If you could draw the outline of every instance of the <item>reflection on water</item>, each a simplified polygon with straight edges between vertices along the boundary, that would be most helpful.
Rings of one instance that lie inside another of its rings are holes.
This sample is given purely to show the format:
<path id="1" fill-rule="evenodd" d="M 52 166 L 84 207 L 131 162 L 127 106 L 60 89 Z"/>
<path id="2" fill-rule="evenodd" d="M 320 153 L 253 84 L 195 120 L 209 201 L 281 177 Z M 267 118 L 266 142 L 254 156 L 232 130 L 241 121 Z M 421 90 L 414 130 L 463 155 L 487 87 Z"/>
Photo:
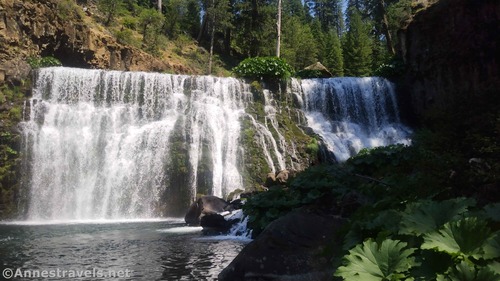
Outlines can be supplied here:
<path id="1" fill-rule="evenodd" d="M 133 271 L 129 280 L 215 280 L 219 272 L 232 261 L 247 241 L 243 240 L 223 239 L 200 239 L 201 233 L 195 229 L 186 227 L 184 232 L 181 222 L 173 221 L 151 221 L 147 222 L 127 222 L 108 224 L 68 224 L 34 225 L 4 224 L 0 226 L 0 271 L 6 268 L 28 270 L 90 270 L 94 268 L 110 271 L 123 271 L 127 269 Z M 89 280 L 99 280 L 93 277 Z"/>

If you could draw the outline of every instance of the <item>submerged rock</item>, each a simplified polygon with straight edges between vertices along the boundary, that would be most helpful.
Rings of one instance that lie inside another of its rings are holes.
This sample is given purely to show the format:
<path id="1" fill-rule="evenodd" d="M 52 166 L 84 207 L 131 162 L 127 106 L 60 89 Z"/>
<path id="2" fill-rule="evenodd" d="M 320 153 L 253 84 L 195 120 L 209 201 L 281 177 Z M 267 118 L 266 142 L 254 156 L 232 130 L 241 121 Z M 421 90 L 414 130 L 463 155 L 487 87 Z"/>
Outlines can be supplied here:
<path id="1" fill-rule="evenodd" d="M 344 219 L 316 213 L 306 209 L 298 209 L 274 221 L 253 241 L 245 247 L 235 259 L 218 275 L 219 281 L 262 280 L 331 280 L 333 273 L 333 268 L 331 262 L 331 257 L 324 254 L 325 245 L 333 245 L 337 244 L 336 233 L 344 223 Z M 335 248 L 341 248 L 333 246 L 332 255 L 336 252 Z"/>

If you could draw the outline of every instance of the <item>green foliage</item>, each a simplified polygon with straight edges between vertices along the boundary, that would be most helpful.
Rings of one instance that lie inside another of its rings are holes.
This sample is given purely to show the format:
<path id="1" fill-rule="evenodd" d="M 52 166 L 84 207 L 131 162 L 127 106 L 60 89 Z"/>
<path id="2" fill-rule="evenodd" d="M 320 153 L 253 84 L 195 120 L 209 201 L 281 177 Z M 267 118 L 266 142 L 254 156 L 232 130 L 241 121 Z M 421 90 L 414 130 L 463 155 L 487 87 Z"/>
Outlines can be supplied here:
<path id="1" fill-rule="evenodd" d="M 472 258 L 477 259 L 490 259 L 500 257 L 500 249 L 498 243 L 498 235 L 492 235 L 491 230 L 488 226 L 486 221 L 471 217 L 456 221 L 447 223 L 438 231 L 431 232 L 424 235 L 424 242 L 421 246 L 422 249 L 432 249 L 437 251 L 444 252 L 454 257 L 459 256 L 468 259 Z"/>
<path id="2" fill-rule="evenodd" d="M 412 244 L 415 249 L 413 255 L 417 262 L 412 264 L 408 274 L 399 278 L 413 278 L 412 280 L 470 280 L 498 280 L 500 275 L 497 269 L 499 264 L 497 260 L 500 256 L 500 232 L 493 232 L 489 226 L 487 221 L 470 216 L 470 210 L 475 204 L 469 199 L 459 198 L 439 202 L 427 200 L 420 200 L 402 212 L 403 219 L 400 224 L 401 232 L 406 235 L 399 236 L 400 240 Z M 373 264 L 365 263 L 366 259 L 374 261 L 373 254 L 366 250 L 359 251 L 362 247 L 366 247 L 365 243 L 358 245 L 345 256 L 345 266 L 338 269 L 336 275 L 343 277 L 347 280 L 354 280 L 345 269 L 357 267 L 356 272 L 373 271 Z M 379 232 L 372 232 L 371 236 L 375 236 L 383 242 L 394 242 L 391 238 L 384 237 L 396 236 L 397 228 L 387 229 Z M 371 220 L 374 221 L 387 219 L 386 212 L 380 212 L 377 218 Z M 366 228 L 372 228 L 370 223 L 356 225 Z M 381 277 L 373 280 L 394 280 Z M 393 262 L 404 261 L 395 257 Z M 447 214 L 439 214 L 440 210 Z M 447 208 L 453 209 L 448 212 Z M 422 235 L 423 239 L 418 238 Z"/>
<path id="3" fill-rule="evenodd" d="M 316 138 L 312 138 L 310 142 L 306 147 L 306 151 L 312 155 L 314 156 L 318 155 L 319 150 L 319 146 L 318 142 Z"/>
<path id="4" fill-rule="evenodd" d="M 496 273 L 489 268 L 485 267 L 476 266 L 465 261 L 461 261 L 457 266 L 451 268 L 444 274 L 438 274 L 436 280 L 439 281 L 499 281 L 500 275 Z"/>
<path id="5" fill-rule="evenodd" d="M 390 79 L 395 79 L 402 76 L 403 75 L 405 70 L 405 66 L 401 59 L 396 58 L 392 58 L 389 62 L 380 64 L 375 70 L 374 73 L 375 76 L 384 77 Z"/>
<path id="6" fill-rule="evenodd" d="M 158 55 L 160 46 L 164 46 L 167 40 L 165 36 L 160 34 L 161 28 L 164 24 L 165 20 L 164 16 L 155 9 L 143 9 L 139 15 L 139 24 L 143 38 L 143 45 L 145 46 L 145 50 L 153 54 Z"/>
<path id="7" fill-rule="evenodd" d="M 304 25 L 298 17 L 292 17 L 284 19 L 283 26 L 287 26 L 283 30 L 281 56 L 295 68 L 297 69 L 301 69 L 316 62 L 317 61 L 318 47 L 315 39 L 309 25 Z M 300 45 L 296 43 L 300 41 Z"/>
<path id="8" fill-rule="evenodd" d="M 372 57 L 372 40 L 369 33 L 370 29 L 369 25 L 363 22 L 361 16 L 357 10 L 351 10 L 349 28 L 346 34 L 343 50 L 344 50 L 344 56 L 345 76 L 369 76 L 371 73 Z"/>
<path id="9" fill-rule="evenodd" d="M 20 202 L 11 200 L 18 191 L 19 187 L 20 169 L 20 160 L 21 154 L 20 149 L 21 139 L 19 130 L 17 125 L 22 119 L 23 102 L 25 101 L 25 92 L 29 87 L 29 83 L 22 82 L 22 86 L 10 87 L 6 85 L 0 87 L 0 154 L 0 220 L 10 218 L 14 215 L 17 210 L 16 205 Z"/>
<path id="10" fill-rule="evenodd" d="M 109 26 L 115 19 L 116 15 L 124 9 L 124 4 L 122 0 L 98 0 L 98 6 L 101 12 L 105 13 L 105 18 L 104 22 L 106 26 Z"/>
<path id="11" fill-rule="evenodd" d="M 133 31 L 127 28 L 125 28 L 115 32 L 115 36 L 118 42 L 122 44 L 125 44 L 137 47 L 140 47 L 140 42 L 135 39 L 134 36 Z"/>
<path id="12" fill-rule="evenodd" d="M 344 58 L 343 51 L 340 40 L 339 36 L 336 31 L 332 31 L 328 33 L 325 41 L 327 46 L 330 46 L 326 49 L 329 50 L 326 55 L 325 65 L 331 72 L 335 77 L 340 77 L 344 75 Z"/>
<path id="13" fill-rule="evenodd" d="M 415 259 L 411 257 L 415 250 L 411 248 L 407 248 L 407 243 L 396 240 L 386 239 L 381 244 L 372 240 L 368 240 L 349 251 L 349 255 L 345 256 L 345 266 L 340 266 L 334 275 L 342 277 L 346 280 L 358 281 L 401 280 L 406 280 L 409 276 L 409 269 L 415 265 Z"/>
<path id="14" fill-rule="evenodd" d="M 57 2 L 57 9 L 58 15 L 61 19 L 66 20 L 72 17 L 79 16 L 81 19 L 82 15 L 82 12 L 80 8 L 76 5 L 75 1 L 71 0 L 60 0 L 58 1 Z"/>
<path id="15" fill-rule="evenodd" d="M 244 60 L 237 66 L 232 70 L 234 74 L 240 77 L 250 78 L 257 79 L 274 79 L 285 78 L 290 77 L 293 70 L 291 66 L 283 59 L 275 57 L 257 57 L 253 58 L 248 58 Z"/>
<path id="16" fill-rule="evenodd" d="M 132 30 L 136 30 L 136 29 L 138 26 L 138 20 L 136 17 L 130 16 L 126 16 L 122 18 L 122 25 L 126 28 Z"/>
<path id="17" fill-rule="evenodd" d="M 269 56 L 275 54 L 276 38 L 276 4 L 270 5 L 268 0 L 256 0 L 250 1 L 239 1 L 234 5 L 235 16 L 233 19 L 233 29 L 231 46 L 236 52 L 244 57 Z"/>
<path id="18" fill-rule="evenodd" d="M 296 194 L 292 194 L 278 187 L 272 188 L 268 191 L 264 193 L 260 193 L 248 199 L 246 203 L 242 206 L 244 211 L 249 217 L 249 224 L 254 231 L 254 235 L 259 233 L 271 222 L 287 213 L 291 210 L 300 206 L 300 201 Z"/>
<path id="19" fill-rule="evenodd" d="M 445 223 L 455 220 L 461 217 L 470 207 L 475 205 L 475 200 L 468 198 L 457 198 L 439 202 L 440 203 L 430 200 L 423 200 L 413 203 L 408 204 L 401 221 L 401 227 L 399 231 L 400 234 L 409 234 L 420 235 L 440 229 Z"/>
<path id="20" fill-rule="evenodd" d="M 45 67 L 60 66 L 62 66 L 62 64 L 59 60 L 55 58 L 50 56 L 45 56 L 47 57 L 31 57 L 27 59 L 27 62 L 33 69 Z"/>

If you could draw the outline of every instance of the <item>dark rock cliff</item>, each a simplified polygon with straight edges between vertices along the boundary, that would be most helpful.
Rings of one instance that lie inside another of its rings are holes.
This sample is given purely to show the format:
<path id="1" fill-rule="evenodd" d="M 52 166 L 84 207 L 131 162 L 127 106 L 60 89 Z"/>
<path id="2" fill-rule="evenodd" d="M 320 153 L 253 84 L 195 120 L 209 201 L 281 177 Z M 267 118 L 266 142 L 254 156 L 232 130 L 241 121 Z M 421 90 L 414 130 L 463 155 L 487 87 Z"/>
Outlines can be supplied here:
<path id="1" fill-rule="evenodd" d="M 418 121 L 423 122 L 427 125 L 433 121 L 433 117 L 445 111 L 457 111 L 471 102 L 482 98 L 486 95 L 498 95 L 500 90 L 500 1 L 494 0 L 441 0 L 416 15 L 405 31 L 400 33 L 402 50 L 408 69 L 406 80 L 406 90 L 403 94 L 411 106 L 410 114 L 414 115 Z"/>

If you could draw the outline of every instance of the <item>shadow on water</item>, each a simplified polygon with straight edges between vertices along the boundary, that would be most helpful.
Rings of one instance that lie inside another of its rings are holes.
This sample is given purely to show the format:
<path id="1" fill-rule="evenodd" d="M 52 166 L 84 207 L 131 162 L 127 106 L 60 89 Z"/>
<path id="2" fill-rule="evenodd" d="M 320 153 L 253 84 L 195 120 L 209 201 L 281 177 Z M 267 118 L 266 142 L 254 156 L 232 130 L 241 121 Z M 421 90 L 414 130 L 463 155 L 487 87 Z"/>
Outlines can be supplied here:
<path id="1" fill-rule="evenodd" d="M 247 241 L 228 239 L 201 239 L 200 228 L 184 227 L 182 223 L 174 221 L 158 221 L 156 222 L 129 222 L 106 224 L 69 224 L 35 225 L 4 224 L 0 226 L 0 266 L 2 271 L 6 268 L 13 269 L 47 271 L 68 270 L 101 270 L 108 272 L 131 271 L 129 280 L 216 280 L 218 273 L 234 259 Z M 93 277 L 85 280 L 106 280 Z M 55 278 L 50 280 L 67 280 L 67 278 Z M 13 280 L 34 280 L 32 279 L 16 278 Z"/>

